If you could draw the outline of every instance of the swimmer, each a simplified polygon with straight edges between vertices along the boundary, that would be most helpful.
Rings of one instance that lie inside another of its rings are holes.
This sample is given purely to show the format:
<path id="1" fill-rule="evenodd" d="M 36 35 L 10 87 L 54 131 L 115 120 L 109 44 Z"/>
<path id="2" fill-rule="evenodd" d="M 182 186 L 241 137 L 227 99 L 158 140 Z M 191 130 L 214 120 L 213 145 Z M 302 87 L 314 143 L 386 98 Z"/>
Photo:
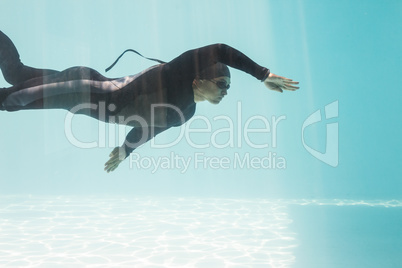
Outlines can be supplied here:
<path id="1" fill-rule="evenodd" d="M 205 101 L 214 104 L 219 104 L 228 93 L 231 81 L 229 66 L 247 73 L 264 83 L 269 89 L 280 92 L 287 90 L 293 91 L 298 89 L 296 81 L 273 74 L 268 69 L 259 65 L 239 51 L 225 44 L 214 44 L 187 51 L 170 61 L 157 64 L 136 75 L 119 78 L 107 78 L 89 67 L 74 67 L 61 71 L 34 68 L 24 65 L 20 60 L 19 53 L 10 39 L 0 31 L 0 67 L 6 81 L 13 86 L 0 89 L 0 110 L 9 111 L 15 111 L 33 109 L 64 109 L 76 114 L 83 114 L 108 123 L 116 123 L 134 127 L 127 135 L 124 143 L 112 151 L 104 168 L 107 172 L 114 171 L 119 165 L 135 149 L 169 128 L 183 125 L 194 115 L 197 103 Z"/>

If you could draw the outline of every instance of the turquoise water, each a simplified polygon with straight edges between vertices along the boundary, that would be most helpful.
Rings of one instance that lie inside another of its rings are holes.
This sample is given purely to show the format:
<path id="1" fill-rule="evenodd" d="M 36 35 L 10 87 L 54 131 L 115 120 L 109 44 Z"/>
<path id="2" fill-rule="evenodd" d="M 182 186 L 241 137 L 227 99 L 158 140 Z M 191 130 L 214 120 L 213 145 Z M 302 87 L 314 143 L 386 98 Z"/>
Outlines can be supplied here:
<path id="1" fill-rule="evenodd" d="M 167 61 L 190 49 L 214 43 L 225 43 L 238 49 L 276 74 L 288 77 L 300 82 L 300 90 L 281 94 L 269 90 L 251 76 L 231 68 L 232 82 L 229 94 L 220 105 L 198 104 L 195 118 L 180 128 L 172 129 L 138 149 L 114 173 L 107 174 L 102 170 L 109 154 L 129 129 L 106 125 L 84 116 L 71 117 L 64 111 L 26 111 L 0 114 L 0 267 L 332 267 L 401 267 L 401 235 L 401 139 L 401 96 L 399 82 L 402 43 L 401 22 L 402 2 L 396 1 L 216 1 L 39 1 L 33 2 L 4 0 L 1 4 L 0 28 L 14 41 L 25 65 L 61 70 L 78 65 L 92 67 L 110 78 L 135 74 L 154 64 L 134 55 L 127 55 L 106 75 L 104 71 L 126 48 L 132 48 L 147 56 Z M 0 87 L 10 86 L 0 76 Z"/>

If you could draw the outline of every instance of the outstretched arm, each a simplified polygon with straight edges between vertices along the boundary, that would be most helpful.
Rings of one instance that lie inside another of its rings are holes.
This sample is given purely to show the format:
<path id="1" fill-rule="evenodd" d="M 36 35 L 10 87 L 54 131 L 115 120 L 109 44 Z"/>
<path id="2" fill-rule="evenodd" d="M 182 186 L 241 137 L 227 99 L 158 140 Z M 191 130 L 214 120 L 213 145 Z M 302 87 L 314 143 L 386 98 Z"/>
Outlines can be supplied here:
<path id="1" fill-rule="evenodd" d="M 108 173 L 115 170 L 123 160 L 127 158 L 130 154 L 133 151 L 141 145 L 145 143 L 163 131 L 168 129 L 168 127 L 164 128 L 158 127 L 151 127 L 145 128 L 135 127 L 127 134 L 126 139 L 123 145 L 115 148 L 109 155 L 110 158 L 105 164 L 104 170 L 108 172 Z"/>
<path id="2" fill-rule="evenodd" d="M 167 64 L 168 69 L 172 71 L 179 72 L 177 75 L 189 74 L 194 78 L 199 72 L 208 67 L 213 65 L 218 62 L 225 64 L 229 66 L 245 72 L 253 76 L 264 83 L 269 89 L 281 92 L 284 90 L 295 90 L 299 88 L 294 85 L 299 83 L 293 81 L 293 80 L 270 73 L 269 69 L 259 65 L 237 49 L 224 44 L 214 44 L 211 45 L 188 51 L 182 54 Z M 173 75 L 172 77 L 177 77 Z"/>
<path id="3" fill-rule="evenodd" d="M 256 63 L 244 54 L 238 50 L 225 44 L 215 44 L 187 51 L 182 54 L 165 65 L 172 71 L 178 72 L 177 75 L 187 74 L 193 78 L 204 69 L 213 65 L 219 62 L 247 73 L 262 81 L 269 75 L 269 69 L 261 66 Z"/>

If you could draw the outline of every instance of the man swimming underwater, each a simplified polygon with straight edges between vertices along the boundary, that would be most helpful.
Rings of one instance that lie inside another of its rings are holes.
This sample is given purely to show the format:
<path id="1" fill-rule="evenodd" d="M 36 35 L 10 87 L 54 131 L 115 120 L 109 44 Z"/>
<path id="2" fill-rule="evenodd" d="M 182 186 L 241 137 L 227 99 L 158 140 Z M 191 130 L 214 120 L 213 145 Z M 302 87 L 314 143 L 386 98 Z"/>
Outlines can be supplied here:
<path id="1" fill-rule="evenodd" d="M 12 42 L 5 34 L 0 31 L 0 67 L 6 81 L 10 83 L 12 87 L 0 89 L 0 110 L 13 111 L 32 109 L 65 109 L 71 112 L 82 114 L 110 123 L 117 123 L 132 126 L 132 130 L 127 134 L 126 139 L 122 146 L 114 148 L 110 155 L 110 159 L 105 163 L 105 171 L 110 172 L 116 169 L 121 162 L 129 156 L 131 152 L 160 133 L 172 127 L 180 126 L 186 122 L 195 114 L 196 103 L 207 101 L 213 104 L 219 104 L 226 94 L 230 85 L 230 74 L 228 66 L 245 72 L 264 82 L 269 89 L 281 92 L 285 90 L 296 91 L 298 82 L 270 73 L 270 70 L 257 64 L 241 52 L 225 44 L 215 44 L 187 51 L 169 62 L 153 66 L 136 75 L 113 79 L 107 78 L 91 68 L 85 67 L 74 67 L 61 71 L 34 68 L 24 65 L 21 61 L 17 50 Z M 75 108 L 80 105 L 80 109 Z"/>

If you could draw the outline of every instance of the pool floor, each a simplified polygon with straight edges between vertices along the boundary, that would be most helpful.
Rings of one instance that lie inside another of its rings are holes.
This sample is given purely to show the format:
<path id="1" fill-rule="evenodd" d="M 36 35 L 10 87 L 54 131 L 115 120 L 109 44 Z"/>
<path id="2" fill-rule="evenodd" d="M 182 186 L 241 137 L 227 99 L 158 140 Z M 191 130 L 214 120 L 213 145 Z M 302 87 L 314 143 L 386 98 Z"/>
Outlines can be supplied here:
<path id="1" fill-rule="evenodd" d="M 283 267 L 402 267 L 402 261 L 402 229 L 401 202 L 397 201 L 306 200 L 227 199 L 211 198 L 136 197 L 102 196 L 4 196 L 0 197 L 0 267 L 7 267 Z"/>

